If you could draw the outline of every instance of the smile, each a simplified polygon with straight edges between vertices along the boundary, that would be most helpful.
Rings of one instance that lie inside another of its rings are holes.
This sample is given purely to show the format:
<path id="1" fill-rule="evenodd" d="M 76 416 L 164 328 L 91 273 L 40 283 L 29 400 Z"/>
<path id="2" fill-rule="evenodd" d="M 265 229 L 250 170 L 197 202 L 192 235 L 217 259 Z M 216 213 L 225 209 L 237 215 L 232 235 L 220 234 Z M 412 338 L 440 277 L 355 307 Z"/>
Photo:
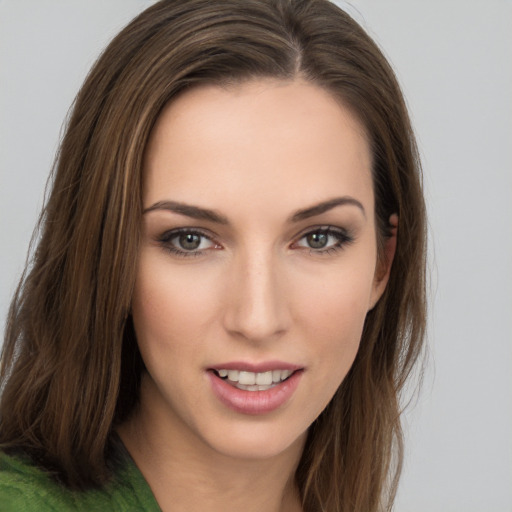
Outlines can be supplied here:
<path id="1" fill-rule="evenodd" d="M 257 415 L 270 413 L 285 406 L 292 398 L 303 376 L 305 368 L 281 362 L 276 361 L 259 364 L 238 363 L 234 362 L 222 364 L 207 371 L 213 393 L 223 405 L 238 413 L 250 415 Z"/>
<path id="2" fill-rule="evenodd" d="M 255 372 L 239 370 L 218 369 L 216 372 L 218 376 L 236 388 L 247 391 L 265 391 L 272 388 L 289 378 L 293 371 L 288 369 L 278 369 L 261 372 Z"/>

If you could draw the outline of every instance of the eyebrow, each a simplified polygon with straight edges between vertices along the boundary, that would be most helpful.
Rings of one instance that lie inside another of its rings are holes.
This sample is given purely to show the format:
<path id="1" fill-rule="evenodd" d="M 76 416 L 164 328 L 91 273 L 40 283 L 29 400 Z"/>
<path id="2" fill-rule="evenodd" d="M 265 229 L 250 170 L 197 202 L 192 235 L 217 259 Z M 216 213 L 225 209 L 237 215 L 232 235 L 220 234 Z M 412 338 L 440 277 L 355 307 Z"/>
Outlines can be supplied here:
<path id="1" fill-rule="evenodd" d="M 143 210 L 143 214 L 154 211 L 163 210 L 169 211 L 195 219 L 208 221 L 224 225 L 229 225 L 228 219 L 224 216 L 213 210 L 183 203 L 174 201 L 160 201 Z M 295 223 L 324 213 L 338 206 L 350 205 L 355 206 L 360 209 L 366 219 L 366 212 L 361 202 L 354 198 L 349 196 L 344 196 L 325 201 L 304 209 L 297 210 L 288 220 L 288 222 Z"/>
<path id="2" fill-rule="evenodd" d="M 166 210 L 199 220 L 205 220 L 216 223 L 226 225 L 230 223 L 227 218 L 213 210 L 174 201 L 160 201 L 143 210 L 143 214 L 153 211 L 162 210 Z"/>
<path id="3" fill-rule="evenodd" d="M 354 198 L 349 196 L 344 196 L 342 197 L 334 198 L 320 203 L 307 208 L 296 211 L 290 218 L 288 222 L 296 222 L 322 214 L 338 206 L 350 205 L 355 206 L 360 209 L 366 219 L 366 212 L 361 202 Z"/>

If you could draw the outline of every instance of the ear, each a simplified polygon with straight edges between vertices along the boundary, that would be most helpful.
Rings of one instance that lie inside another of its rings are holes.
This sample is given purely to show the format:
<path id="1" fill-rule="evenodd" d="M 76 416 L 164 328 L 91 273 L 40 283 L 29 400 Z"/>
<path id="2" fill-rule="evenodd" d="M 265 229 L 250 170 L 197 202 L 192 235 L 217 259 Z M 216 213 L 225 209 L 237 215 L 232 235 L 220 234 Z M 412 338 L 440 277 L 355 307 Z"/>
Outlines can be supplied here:
<path id="1" fill-rule="evenodd" d="M 373 309 L 384 292 L 388 282 L 391 268 L 395 254 L 397 242 L 398 216 L 397 214 L 392 214 L 389 219 L 390 233 L 384 243 L 384 249 L 382 257 L 378 259 L 375 272 L 371 297 L 369 310 Z"/>

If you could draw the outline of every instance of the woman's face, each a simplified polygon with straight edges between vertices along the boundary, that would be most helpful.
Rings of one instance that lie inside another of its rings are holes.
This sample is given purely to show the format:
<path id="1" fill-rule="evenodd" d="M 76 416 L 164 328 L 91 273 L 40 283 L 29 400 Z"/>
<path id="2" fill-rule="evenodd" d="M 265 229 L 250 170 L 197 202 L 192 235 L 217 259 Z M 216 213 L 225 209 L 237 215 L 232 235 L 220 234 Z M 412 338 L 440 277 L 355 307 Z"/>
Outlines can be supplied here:
<path id="1" fill-rule="evenodd" d="M 228 87 L 204 86 L 186 92 L 164 110 L 153 131 L 145 159 L 143 234 L 132 311 L 139 346 L 148 374 L 142 379 L 141 412 L 175 438 L 233 457 L 254 458 L 270 457 L 302 444 L 306 430 L 327 405 L 353 363 L 359 345 L 365 316 L 381 295 L 386 283 L 385 272 L 377 271 L 376 238 L 370 152 L 365 132 L 356 118 L 325 91 L 308 83 L 261 80 Z"/>

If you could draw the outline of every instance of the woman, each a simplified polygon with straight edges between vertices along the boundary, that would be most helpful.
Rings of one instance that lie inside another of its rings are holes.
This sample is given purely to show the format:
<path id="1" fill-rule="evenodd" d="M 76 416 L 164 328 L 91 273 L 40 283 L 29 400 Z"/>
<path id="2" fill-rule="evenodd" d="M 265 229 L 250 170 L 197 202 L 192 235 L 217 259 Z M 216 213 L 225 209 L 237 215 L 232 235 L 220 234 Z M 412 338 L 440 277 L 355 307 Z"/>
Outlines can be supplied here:
<path id="1" fill-rule="evenodd" d="M 391 507 L 400 471 L 402 454 L 399 393 L 421 349 L 424 326 L 425 221 L 417 152 L 405 105 L 394 75 L 378 48 L 351 18 L 327 0 L 260 0 L 256 1 L 164 0 L 147 9 L 115 38 L 94 66 L 77 98 L 59 154 L 51 192 L 40 222 L 41 235 L 32 263 L 11 305 L 3 351 L 0 420 L 1 465 L 0 496 L 11 510 L 53 509 L 104 510 L 260 510 L 291 511 L 386 510 Z"/>

